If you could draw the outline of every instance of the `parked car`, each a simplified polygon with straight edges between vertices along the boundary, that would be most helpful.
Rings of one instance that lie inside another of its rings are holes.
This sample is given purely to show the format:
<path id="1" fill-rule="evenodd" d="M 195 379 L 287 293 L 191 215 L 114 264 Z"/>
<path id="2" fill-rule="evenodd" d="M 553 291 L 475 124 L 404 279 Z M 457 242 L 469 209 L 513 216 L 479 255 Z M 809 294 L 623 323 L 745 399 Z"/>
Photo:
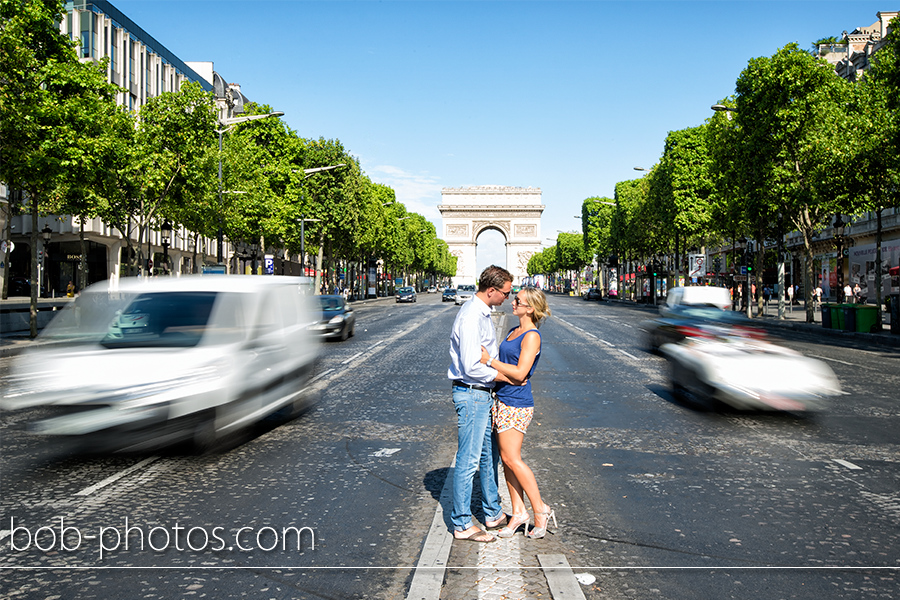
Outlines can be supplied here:
<path id="1" fill-rule="evenodd" d="M 305 278 L 279 277 L 231 277 L 206 275 L 123 281 L 113 290 L 104 281 L 88 288 L 47 325 L 32 348 L 14 359 L 0 406 L 9 410 L 43 407 L 25 429 L 30 433 L 60 439 L 74 439 L 91 451 L 142 450 L 189 441 L 206 450 L 223 436 L 249 426 L 282 408 L 294 414 L 314 398 L 304 392 L 319 356 L 319 340 L 308 327 L 319 320 L 319 309 L 312 304 Z"/>
<path id="2" fill-rule="evenodd" d="M 408 286 L 406 287 L 401 287 L 396 290 L 395 298 L 397 303 L 404 302 L 417 302 L 417 295 L 415 289 L 412 287 Z"/>
<path id="3" fill-rule="evenodd" d="M 821 410 L 829 397 L 839 394 L 841 390 L 838 381 L 830 367 L 821 361 L 806 357 L 792 350 L 772 344 L 758 335 L 747 335 L 745 330 L 719 325 L 702 324 L 696 327 L 693 333 L 678 343 L 665 343 L 659 348 L 670 364 L 672 390 L 677 400 L 688 402 L 708 410 L 714 410 L 721 403 L 740 409 L 762 410 L 807 411 Z"/>
<path id="4" fill-rule="evenodd" d="M 583 298 L 585 300 L 602 300 L 602 292 L 597 288 L 590 288 L 584 293 Z"/>
<path id="5" fill-rule="evenodd" d="M 476 289 L 475 285 L 469 284 L 459 284 L 456 291 L 455 302 L 456 305 L 460 305 L 469 300 L 474 296 Z"/>
<path id="6" fill-rule="evenodd" d="M 442 293 L 442 302 L 449 301 L 455 301 L 457 291 L 455 288 L 451 288 L 447 287 L 449 288 L 444 289 Z"/>
<path id="7" fill-rule="evenodd" d="M 8 297 L 31 297 L 31 281 L 25 277 L 17 276 L 10 278 L 8 285 L 7 293 Z M 41 284 L 38 290 L 38 297 L 47 297 L 45 286 Z"/>
<path id="8" fill-rule="evenodd" d="M 321 295 L 316 297 L 322 311 L 322 319 L 311 327 L 313 332 L 327 339 L 339 338 L 343 341 L 355 335 L 355 313 L 342 295 Z"/>

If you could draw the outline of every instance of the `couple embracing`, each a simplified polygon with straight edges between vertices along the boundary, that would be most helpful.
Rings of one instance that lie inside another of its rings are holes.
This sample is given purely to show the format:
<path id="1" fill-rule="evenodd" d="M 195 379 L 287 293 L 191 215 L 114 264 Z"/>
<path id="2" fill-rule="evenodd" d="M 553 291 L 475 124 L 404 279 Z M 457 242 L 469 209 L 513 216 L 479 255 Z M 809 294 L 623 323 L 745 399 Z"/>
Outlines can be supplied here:
<path id="1" fill-rule="evenodd" d="M 476 294 L 460 308 L 451 332 L 449 378 L 452 382 L 452 395 L 458 419 L 458 448 L 453 479 L 453 505 L 451 516 L 455 539 L 479 542 L 493 542 L 499 537 L 511 537 L 523 526 L 527 537 L 543 538 L 551 518 L 556 525 L 555 513 L 541 498 L 533 472 L 521 459 L 521 446 L 534 409 L 530 378 L 538 362 L 541 347 L 540 324 L 550 314 L 545 295 L 537 288 L 522 288 L 512 300 L 512 313 L 518 320 L 518 326 L 510 330 L 498 348 L 493 323 L 490 316 L 492 308 L 501 305 L 511 295 L 513 276 L 505 269 L 492 265 L 482 272 Z M 496 535 L 475 525 L 470 510 L 475 470 L 480 470 L 482 504 L 487 530 L 497 530 Z M 497 466 L 501 458 L 512 504 L 512 514 L 507 517 L 502 510 L 498 488 Z M 527 495 L 534 514 L 534 526 L 528 530 L 529 517 L 523 497 Z"/>

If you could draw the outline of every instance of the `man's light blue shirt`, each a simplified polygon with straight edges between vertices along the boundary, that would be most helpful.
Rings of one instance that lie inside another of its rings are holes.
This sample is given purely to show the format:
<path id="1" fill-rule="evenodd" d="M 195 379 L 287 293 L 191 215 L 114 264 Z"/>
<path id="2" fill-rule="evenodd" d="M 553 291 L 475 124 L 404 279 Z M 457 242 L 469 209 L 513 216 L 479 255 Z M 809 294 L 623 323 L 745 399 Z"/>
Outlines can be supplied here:
<path id="1" fill-rule="evenodd" d="M 485 347 L 493 358 L 497 357 L 497 345 L 494 327 L 491 317 L 491 308 L 475 294 L 472 299 L 463 304 L 455 320 L 451 331 L 450 344 L 451 365 L 448 371 L 448 379 L 459 380 L 467 384 L 494 387 L 497 371 L 480 362 L 482 354 L 481 347 Z"/>

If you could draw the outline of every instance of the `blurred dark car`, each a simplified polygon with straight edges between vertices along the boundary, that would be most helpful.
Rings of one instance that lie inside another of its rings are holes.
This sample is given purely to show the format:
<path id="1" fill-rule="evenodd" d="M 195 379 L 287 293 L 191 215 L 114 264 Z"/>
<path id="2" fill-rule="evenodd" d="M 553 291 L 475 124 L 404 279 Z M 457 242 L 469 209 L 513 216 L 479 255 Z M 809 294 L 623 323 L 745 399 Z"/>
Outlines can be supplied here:
<path id="1" fill-rule="evenodd" d="M 590 288 L 583 296 L 584 300 L 602 300 L 602 292 L 597 288 Z"/>
<path id="2" fill-rule="evenodd" d="M 7 293 L 8 297 L 31 297 L 31 283 L 29 279 L 20 276 L 18 277 L 11 277 L 8 284 L 8 289 Z M 40 297 L 46 297 L 46 290 L 43 285 L 39 286 L 38 295 Z"/>
<path id="3" fill-rule="evenodd" d="M 311 327 L 312 331 L 327 339 L 339 338 L 342 342 L 355 334 L 355 314 L 353 310 L 341 295 L 322 295 L 316 297 L 322 310 L 322 319 Z"/>
<path id="4" fill-rule="evenodd" d="M 396 302 L 417 302 L 417 295 L 414 288 L 408 286 L 406 287 L 402 287 L 397 289 L 395 296 Z"/>
<path id="5" fill-rule="evenodd" d="M 692 305 L 683 305 L 670 306 L 661 311 L 658 317 L 645 323 L 643 327 L 647 334 L 647 341 L 648 349 L 654 353 L 658 352 L 662 345 L 668 343 L 678 343 L 687 337 L 702 336 L 706 335 L 705 328 L 712 326 L 740 329 L 748 335 L 759 337 L 764 337 L 763 332 L 754 326 L 744 313 L 723 310 L 714 306 Z"/>
<path id="6" fill-rule="evenodd" d="M 456 295 L 456 288 L 445 288 L 442 293 L 442 302 L 451 301 L 455 301 Z"/>

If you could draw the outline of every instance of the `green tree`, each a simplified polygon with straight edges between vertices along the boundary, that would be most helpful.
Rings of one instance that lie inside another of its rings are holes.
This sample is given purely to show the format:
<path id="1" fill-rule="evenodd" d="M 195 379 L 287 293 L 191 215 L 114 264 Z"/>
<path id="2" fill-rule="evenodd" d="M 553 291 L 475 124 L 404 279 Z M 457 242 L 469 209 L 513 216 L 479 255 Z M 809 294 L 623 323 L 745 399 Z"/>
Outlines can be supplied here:
<path id="1" fill-rule="evenodd" d="M 775 220 L 768 216 L 780 215 L 789 221 L 802 236 L 806 261 L 804 283 L 807 301 L 807 322 L 814 321 L 812 241 L 830 215 L 849 205 L 845 173 L 846 165 L 839 124 L 846 119 L 845 102 L 850 94 L 849 83 L 837 76 L 829 64 L 817 59 L 794 44 L 788 44 L 773 56 L 752 59 L 736 82 L 736 117 L 742 161 L 737 165 L 739 190 L 733 197 L 743 197 L 748 211 L 747 223 Z"/>
<path id="2" fill-rule="evenodd" d="M 651 173 L 648 198 L 651 217 L 660 222 L 659 232 L 672 232 L 672 246 L 675 256 L 675 277 L 678 281 L 687 247 L 703 245 L 709 232 L 711 217 L 710 199 L 713 191 L 713 184 L 709 171 L 711 158 L 707 147 L 707 136 L 706 125 L 671 132 L 667 135 L 663 154 L 659 163 Z"/>
<path id="3" fill-rule="evenodd" d="M 96 125 L 103 120 L 103 103 L 112 101 L 116 89 L 106 82 L 105 73 L 98 64 L 79 62 L 72 42 L 60 34 L 56 24 L 64 11 L 60 0 L 0 0 L 0 154 L 0 178 L 12 188 L 24 190 L 27 194 L 31 215 L 31 336 L 37 335 L 38 214 L 47 210 L 54 195 L 58 199 L 72 170 L 96 150 Z"/>
<path id="4" fill-rule="evenodd" d="M 882 47 L 872 57 L 873 66 L 863 77 L 850 102 L 850 117 L 847 121 L 845 131 L 848 141 L 847 145 L 853 152 L 850 161 L 855 167 L 848 171 L 849 184 L 854 193 L 857 211 L 873 211 L 876 216 L 876 245 L 875 270 L 876 306 L 882 306 L 882 211 L 887 208 L 900 206 L 900 105 L 900 32 L 895 18 Z"/>
<path id="5" fill-rule="evenodd" d="M 149 249 L 149 232 L 152 225 L 161 223 L 167 216 L 180 214 L 198 198 L 209 192 L 211 181 L 214 134 L 216 115 L 212 95 L 193 82 L 185 82 L 178 92 L 167 92 L 149 99 L 141 108 L 135 137 L 138 190 L 136 217 L 138 221 L 138 259 L 143 258 L 139 247 L 146 232 Z"/>

